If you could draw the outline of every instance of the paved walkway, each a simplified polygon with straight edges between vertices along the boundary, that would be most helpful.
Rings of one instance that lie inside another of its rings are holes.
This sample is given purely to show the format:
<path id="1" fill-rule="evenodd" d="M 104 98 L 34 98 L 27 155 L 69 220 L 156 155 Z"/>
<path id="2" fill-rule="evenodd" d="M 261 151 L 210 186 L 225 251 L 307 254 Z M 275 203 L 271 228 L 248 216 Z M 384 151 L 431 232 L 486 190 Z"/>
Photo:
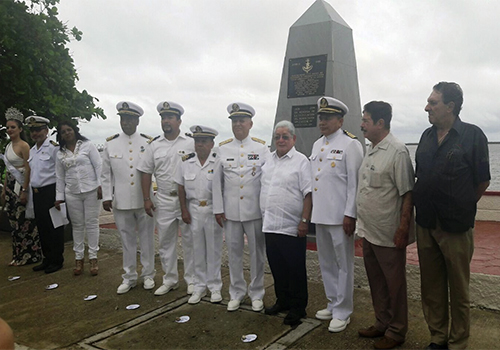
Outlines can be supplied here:
<path id="1" fill-rule="evenodd" d="M 285 315 L 271 316 L 251 311 L 250 301 L 246 300 L 242 308 L 236 312 L 227 312 L 229 276 L 227 267 L 222 268 L 224 301 L 220 304 L 211 304 L 207 297 L 198 305 L 187 305 L 186 284 L 182 281 L 178 289 L 160 297 L 153 296 L 153 291 L 146 291 L 140 285 L 124 295 L 116 295 L 116 289 L 121 280 L 121 252 L 117 230 L 102 228 L 101 232 L 100 271 L 98 276 L 92 278 L 88 272 L 88 262 L 84 275 L 76 277 L 72 275 L 74 258 L 71 243 L 67 243 L 65 249 L 66 264 L 62 270 L 50 275 L 32 272 L 31 266 L 17 267 L 7 267 L 10 257 L 10 235 L 0 232 L 0 316 L 10 324 L 15 333 L 17 348 L 48 349 L 283 349 L 371 349 L 373 341 L 357 337 L 357 329 L 371 325 L 374 319 L 369 290 L 355 288 L 355 308 L 349 327 L 343 332 L 336 335 L 327 331 L 328 322 L 313 319 L 315 312 L 327 304 L 319 274 L 310 274 L 308 316 L 299 327 L 293 328 L 283 325 L 282 319 Z M 473 308 L 470 349 L 491 349 L 498 348 L 500 313 Z M 406 342 L 401 348 L 416 349 L 424 348 L 430 340 L 419 301 L 411 299 L 409 303 L 409 331 Z M 273 279 L 271 274 L 265 273 L 266 295 L 264 301 L 268 306 L 274 303 Z M 242 343 L 241 336 L 252 333 L 257 335 L 257 340 L 251 343 Z M 161 264 L 156 257 L 156 284 L 161 283 Z M 317 257 L 315 252 L 308 252 L 308 262 L 317 267 Z M 182 324 L 175 322 L 181 316 L 190 316 L 190 321 Z M 84 297 L 93 294 L 98 295 L 95 300 L 85 302 Z M 45 290 L 46 285 L 58 283 L 57 289 Z M 127 310 L 126 305 L 139 304 L 139 309 Z M 21 276 L 16 281 L 8 281 L 8 276 Z M 182 260 L 179 260 L 179 269 L 182 276 Z"/>

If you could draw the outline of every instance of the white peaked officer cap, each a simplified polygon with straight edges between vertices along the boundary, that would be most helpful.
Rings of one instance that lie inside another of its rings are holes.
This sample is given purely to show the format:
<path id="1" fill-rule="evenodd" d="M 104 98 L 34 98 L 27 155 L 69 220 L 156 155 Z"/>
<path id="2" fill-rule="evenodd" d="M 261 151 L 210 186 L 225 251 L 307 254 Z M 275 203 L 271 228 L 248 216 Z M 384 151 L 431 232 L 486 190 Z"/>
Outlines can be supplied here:
<path id="1" fill-rule="evenodd" d="M 194 125 L 189 128 L 192 133 L 191 137 L 195 138 L 200 137 L 216 137 L 218 134 L 217 130 L 216 130 L 212 128 L 200 125 Z"/>
<path id="2" fill-rule="evenodd" d="M 253 107 L 247 104 L 239 102 L 235 102 L 228 105 L 227 110 L 229 114 L 229 118 L 236 117 L 248 117 L 252 118 L 255 114 L 255 111 Z"/>
<path id="3" fill-rule="evenodd" d="M 120 115 L 129 115 L 138 117 L 143 116 L 144 112 L 142 108 L 136 104 L 128 101 L 122 101 L 117 103 L 116 108 L 118 112 L 117 114 Z"/>
<path id="4" fill-rule="evenodd" d="M 46 126 L 48 127 L 50 120 L 44 117 L 38 116 L 30 116 L 25 119 L 25 125 L 26 125 L 30 128 L 38 128 Z"/>
<path id="5" fill-rule="evenodd" d="M 324 96 L 319 99 L 317 103 L 318 109 L 317 113 L 334 114 L 340 114 L 343 116 L 349 112 L 349 110 L 347 106 L 342 102 L 341 101 L 331 97 Z"/>
<path id="6" fill-rule="evenodd" d="M 165 113 L 170 113 L 175 114 L 180 117 L 184 114 L 184 110 L 182 106 L 177 103 L 169 101 L 162 101 L 164 102 L 160 102 L 157 106 L 157 110 L 160 115 L 161 115 Z"/>

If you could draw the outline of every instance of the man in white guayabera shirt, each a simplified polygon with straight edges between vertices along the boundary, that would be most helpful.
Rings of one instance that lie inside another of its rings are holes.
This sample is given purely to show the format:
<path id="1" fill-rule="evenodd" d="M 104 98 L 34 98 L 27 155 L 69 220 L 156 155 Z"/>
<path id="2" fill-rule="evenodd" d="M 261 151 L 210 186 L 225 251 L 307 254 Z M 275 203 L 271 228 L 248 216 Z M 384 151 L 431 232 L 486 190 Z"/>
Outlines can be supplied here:
<path id="1" fill-rule="evenodd" d="M 308 227 L 312 205 L 311 186 L 311 171 L 308 158 L 294 148 L 296 139 L 295 128 L 290 121 L 282 121 L 276 124 L 274 131 L 274 137 L 276 148 L 262 168 L 260 203 L 263 219 L 263 231 L 265 235 L 267 256 L 274 280 L 275 291 L 277 300 L 274 306 L 265 310 L 266 314 L 273 315 L 281 311 L 290 310 L 284 320 L 284 324 L 293 326 L 299 324 L 301 318 L 305 317 L 308 298 L 306 263 L 306 251 Z"/>

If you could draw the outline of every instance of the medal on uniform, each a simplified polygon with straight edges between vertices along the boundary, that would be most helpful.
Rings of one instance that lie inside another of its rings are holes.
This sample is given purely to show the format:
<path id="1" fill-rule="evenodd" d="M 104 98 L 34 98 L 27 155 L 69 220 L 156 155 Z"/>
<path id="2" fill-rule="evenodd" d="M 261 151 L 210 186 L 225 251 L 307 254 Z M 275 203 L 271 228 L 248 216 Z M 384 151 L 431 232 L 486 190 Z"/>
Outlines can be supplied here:
<path id="1" fill-rule="evenodd" d="M 254 176 L 256 175 L 256 167 L 253 167 L 252 170 L 252 174 L 251 172 L 252 176 Z"/>
<path id="2" fill-rule="evenodd" d="M 333 169 L 336 165 L 334 161 L 333 162 L 332 160 L 331 166 Z"/>

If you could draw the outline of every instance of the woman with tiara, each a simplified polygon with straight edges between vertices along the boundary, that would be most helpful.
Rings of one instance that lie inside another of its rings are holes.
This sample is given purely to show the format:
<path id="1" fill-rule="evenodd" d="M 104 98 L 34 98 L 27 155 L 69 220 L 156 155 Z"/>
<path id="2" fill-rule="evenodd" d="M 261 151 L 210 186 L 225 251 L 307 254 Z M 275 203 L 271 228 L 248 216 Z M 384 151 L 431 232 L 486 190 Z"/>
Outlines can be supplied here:
<path id="1" fill-rule="evenodd" d="M 4 186 L 1 194 L 2 200 L 5 204 L 5 208 L 12 230 L 12 240 L 13 256 L 9 266 L 20 266 L 41 261 L 41 250 L 38 232 L 34 219 L 33 204 L 30 198 L 30 188 L 29 184 L 30 174 L 30 170 L 28 162 L 30 147 L 26 141 L 23 129 L 23 123 L 24 117 L 22 113 L 15 108 L 9 108 L 6 112 L 6 130 L 11 142 L 6 146 L 5 155 L 0 155 L 0 158 L 4 160 L 7 170 L 5 176 Z"/>

